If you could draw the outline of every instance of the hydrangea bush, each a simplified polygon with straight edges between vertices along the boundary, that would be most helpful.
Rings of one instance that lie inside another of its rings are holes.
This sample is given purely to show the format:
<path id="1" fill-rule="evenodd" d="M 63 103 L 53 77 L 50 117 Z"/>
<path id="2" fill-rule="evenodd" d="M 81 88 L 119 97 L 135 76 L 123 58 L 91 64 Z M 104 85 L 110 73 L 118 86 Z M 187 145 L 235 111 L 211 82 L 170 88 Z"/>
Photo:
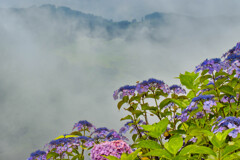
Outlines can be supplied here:
<path id="1" fill-rule="evenodd" d="M 37 150 L 31 154 L 28 160 L 64 159 L 73 160 L 81 160 L 86 159 L 84 152 L 86 150 L 90 151 L 89 157 L 93 160 L 138 160 L 142 159 L 155 160 L 221 160 L 235 160 L 240 159 L 240 107 L 239 109 L 240 101 L 240 43 L 236 43 L 238 44 L 227 52 L 220 58 L 207 59 L 197 66 L 194 72 L 187 72 L 179 75 L 180 85 L 168 85 L 163 81 L 152 78 L 136 83 L 136 85 L 126 85 L 114 91 L 113 98 L 119 101 L 117 106 L 119 110 L 124 110 L 128 115 L 120 120 L 126 122 L 119 132 L 102 127 L 97 128 L 87 121 L 80 121 L 74 125 L 72 133 L 58 137 L 45 145 L 44 151 Z M 131 135 L 132 143 L 130 144 L 127 137 L 124 136 L 128 131 Z"/>

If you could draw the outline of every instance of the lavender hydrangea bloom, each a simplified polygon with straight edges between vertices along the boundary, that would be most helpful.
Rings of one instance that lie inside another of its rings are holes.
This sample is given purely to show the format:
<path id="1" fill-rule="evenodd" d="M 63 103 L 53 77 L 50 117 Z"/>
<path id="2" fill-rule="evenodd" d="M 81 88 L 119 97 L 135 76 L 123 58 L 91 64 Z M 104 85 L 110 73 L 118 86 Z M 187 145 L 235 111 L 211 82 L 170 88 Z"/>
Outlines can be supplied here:
<path id="1" fill-rule="evenodd" d="M 223 96 L 223 99 L 222 97 L 221 102 L 226 103 L 231 102 L 229 103 L 234 103 L 235 102 L 234 97 L 235 96 L 225 96 L 227 95 Z"/>
<path id="2" fill-rule="evenodd" d="M 205 101 L 203 105 L 203 109 L 208 113 L 211 113 L 211 109 L 210 109 L 212 106 L 216 106 L 217 105 L 215 101 L 211 100 L 207 101 Z"/>
<path id="3" fill-rule="evenodd" d="M 101 127 L 96 129 L 90 134 L 92 135 L 90 136 L 95 135 L 94 138 L 95 139 L 104 139 L 110 131 L 110 130 L 105 127 Z"/>
<path id="4" fill-rule="evenodd" d="M 198 96 L 193 98 L 192 101 L 192 102 L 196 102 L 202 100 L 210 100 L 214 98 L 214 96 L 212 95 L 200 95 Z"/>
<path id="5" fill-rule="evenodd" d="M 190 117 L 190 113 L 195 110 L 199 108 L 197 106 L 200 101 L 204 101 L 203 105 L 203 109 L 208 113 L 214 114 L 211 111 L 211 107 L 217 105 L 215 101 L 213 100 L 214 96 L 212 95 L 200 95 L 198 96 L 193 98 L 192 101 L 188 107 L 187 105 L 187 108 L 183 110 L 181 115 L 177 117 L 179 118 L 177 119 L 179 119 L 183 122 L 187 121 Z M 196 115 L 192 116 L 198 119 L 203 117 L 204 116 L 203 112 L 197 112 L 199 113 L 196 113 Z"/>
<path id="6" fill-rule="evenodd" d="M 118 158 L 120 158 L 123 153 L 128 153 L 128 154 L 132 153 L 132 150 L 130 146 L 125 142 L 121 140 L 118 140 L 114 141 L 108 141 L 98 144 L 94 145 L 94 146 L 91 151 L 91 159 L 94 160 L 108 160 L 101 155 L 110 156 L 108 155 L 114 156 Z"/>
<path id="7" fill-rule="evenodd" d="M 140 125 L 146 125 L 146 122 L 145 122 L 141 120 L 139 122 L 138 121 L 138 126 L 134 125 L 132 124 L 134 123 L 132 120 L 124 124 L 124 128 L 123 126 L 119 131 L 120 134 L 123 134 L 124 132 L 124 134 L 129 130 L 132 128 L 133 129 L 132 133 L 135 134 L 137 133 L 137 128 L 135 127 L 138 127 L 138 129 L 142 129 L 143 128 L 139 126 Z"/>
<path id="8" fill-rule="evenodd" d="M 26 160 L 46 160 L 46 154 L 48 154 L 44 151 L 38 150 L 32 153 L 31 154 L 29 158 Z"/>
<path id="9" fill-rule="evenodd" d="M 223 119 L 215 126 L 219 127 L 212 132 L 214 133 L 221 132 L 228 129 L 234 128 L 235 129 L 228 134 L 228 135 L 234 138 L 236 138 L 238 134 L 239 132 L 240 134 L 240 119 L 235 117 L 225 117 L 227 118 Z M 213 129 L 216 127 L 212 128 Z"/>
<path id="10" fill-rule="evenodd" d="M 186 90 L 184 89 L 180 86 L 176 85 L 173 85 L 168 88 L 171 90 L 176 94 L 186 94 Z"/>
<path id="11" fill-rule="evenodd" d="M 161 89 L 164 93 L 168 93 L 168 94 L 170 93 L 170 89 L 169 89 L 168 85 L 166 85 L 163 81 L 152 78 L 151 78 L 147 80 L 137 84 L 136 89 L 139 94 L 146 92 L 150 89 L 148 88 L 154 89 L 152 88 Z"/>
<path id="12" fill-rule="evenodd" d="M 220 58 L 214 58 L 212 59 L 207 60 L 209 59 L 207 59 L 199 65 L 196 67 L 195 71 L 196 73 L 202 70 L 202 71 L 204 70 L 208 70 L 208 73 L 211 74 L 215 71 L 217 71 L 217 72 L 221 70 L 223 68 L 224 64 L 223 61 L 222 63 Z"/>
<path id="13" fill-rule="evenodd" d="M 231 63 L 231 64 L 227 70 L 227 73 L 231 75 L 231 73 L 232 75 L 234 70 L 235 72 L 234 78 L 235 77 L 239 78 L 240 76 L 240 67 L 239 69 L 240 65 L 240 60 L 235 60 L 235 61 Z"/>
<path id="14" fill-rule="evenodd" d="M 76 122 L 72 130 L 74 130 L 75 128 L 79 129 L 77 130 L 80 131 L 85 128 L 89 130 L 93 128 L 94 128 L 96 127 L 92 125 L 92 124 L 85 120 L 81 120 L 83 121 L 79 121 L 77 124 Z"/>
<path id="15" fill-rule="evenodd" d="M 119 88 L 118 90 L 114 91 L 114 92 L 113 96 L 114 100 L 118 99 L 118 95 L 120 94 L 120 98 L 124 98 L 122 97 L 127 96 L 134 95 L 136 87 L 137 86 L 132 86 L 126 85 L 124 86 Z"/>

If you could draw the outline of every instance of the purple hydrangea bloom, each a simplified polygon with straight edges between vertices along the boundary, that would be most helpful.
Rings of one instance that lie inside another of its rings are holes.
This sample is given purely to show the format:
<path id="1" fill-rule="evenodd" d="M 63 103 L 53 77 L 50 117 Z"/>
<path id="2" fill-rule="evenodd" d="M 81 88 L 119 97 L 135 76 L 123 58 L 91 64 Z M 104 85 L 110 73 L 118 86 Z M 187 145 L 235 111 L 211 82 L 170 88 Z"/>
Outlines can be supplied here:
<path id="1" fill-rule="evenodd" d="M 212 95 L 200 95 L 198 96 L 193 98 L 192 101 L 192 102 L 196 102 L 202 100 L 210 100 L 214 98 L 214 96 Z"/>
<path id="2" fill-rule="evenodd" d="M 228 102 L 233 103 L 235 102 L 234 97 L 235 96 L 225 96 L 227 95 L 223 96 L 223 99 L 222 97 L 221 102 L 228 103 Z"/>
<path id="3" fill-rule="evenodd" d="M 239 132 L 240 134 L 240 119 L 235 117 L 226 117 L 225 119 L 221 119 L 221 121 L 216 125 L 212 128 L 212 131 L 215 127 L 215 126 L 219 127 L 212 132 L 214 133 L 221 132 L 228 129 L 234 128 L 234 130 L 229 133 L 229 137 L 230 136 L 234 138 L 236 138 L 238 134 Z M 219 119 L 220 121 L 220 118 Z"/>
<path id="4" fill-rule="evenodd" d="M 173 85 L 168 88 L 171 90 L 176 94 L 186 94 L 186 90 L 184 89 L 180 86 L 176 85 Z"/>
<path id="5" fill-rule="evenodd" d="M 110 130 L 105 127 L 101 127 L 96 129 L 90 134 L 92 135 L 90 136 L 95 135 L 94 138 L 95 139 L 104 139 L 110 131 Z"/>
<path id="6" fill-rule="evenodd" d="M 209 109 L 213 106 L 216 106 L 217 105 L 215 101 L 213 100 L 208 100 L 210 101 L 205 101 L 203 105 L 203 109 L 208 113 L 211 113 L 211 109 Z"/>
<path id="7" fill-rule="evenodd" d="M 134 95 L 136 87 L 137 86 L 132 86 L 127 85 L 120 87 L 118 90 L 114 91 L 114 92 L 113 96 L 114 100 L 118 99 L 118 95 L 120 94 L 120 98 L 124 98 L 122 97 L 127 96 Z"/>
<path id="8" fill-rule="evenodd" d="M 133 129 L 132 133 L 135 134 L 137 133 L 137 128 L 135 127 L 138 127 L 138 129 L 142 129 L 143 128 L 138 125 L 146 125 L 146 122 L 145 122 L 141 120 L 139 121 L 137 126 L 133 124 L 134 122 L 132 120 L 124 124 L 124 127 L 121 128 L 119 132 L 120 134 L 125 133 L 132 128 Z"/>
<path id="9" fill-rule="evenodd" d="M 26 160 L 46 160 L 46 154 L 48 154 L 44 151 L 38 150 L 32 153 L 31 154 L 29 158 Z"/>
<path id="10" fill-rule="evenodd" d="M 79 121 L 77 124 L 76 122 L 73 128 L 73 131 L 76 127 L 78 130 L 79 131 L 80 131 L 85 128 L 86 129 L 90 130 L 91 129 L 96 127 L 92 125 L 92 124 L 85 120 L 81 120 L 83 121 Z"/>
<path id="11" fill-rule="evenodd" d="M 232 75 L 234 70 L 235 72 L 234 78 L 235 77 L 239 78 L 240 76 L 240 67 L 239 69 L 240 65 L 240 60 L 235 60 L 234 63 L 233 61 L 229 67 L 228 66 L 227 73 L 231 75 L 231 73 Z"/>
<path id="12" fill-rule="evenodd" d="M 128 154 L 132 153 L 132 150 L 130 146 L 125 142 L 121 140 L 116 140 L 112 141 L 107 141 L 99 144 L 95 144 L 91 151 L 91 159 L 94 160 L 108 160 L 101 155 L 110 156 L 108 155 L 114 156 L 118 158 L 120 158 L 123 153 L 128 153 Z"/>
<path id="13" fill-rule="evenodd" d="M 223 68 L 224 64 L 223 61 L 222 63 L 220 58 L 214 58 L 212 59 L 207 60 L 209 59 L 207 59 L 199 65 L 196 67 L 195 71 L 196 73 L 200 71 L 207 70 L 208 70 L 208 73 L 211 74 L 215 71 L 217 71 L 217 72 L 221 70 Z"/>
<path id="14" fill-rule="evenodd" d="M 199 119 L 203 118 L 204 114 L 203 112 L 199 112 L 197 113 L 196 114 L 196 118 Z"/>
<path id="15" fill-rule="evenodd" d="M 164 93 L 168 93 L 168 94 L 170 93 L 170 89 L 169 89 L 168 85 L 166 85 L 163 81 L 152 78 L 151 78 L 147 80 L 137 84 L 136 89 L 139 94 L 146 92 L 150 89 L 148 88 L 155 89 L 161 89 Z"/>
<path id="16" fill-rule="evenodd" d="M 196 143 L 197 139 L 198 138 L 194 137 L 192 138 L 188 141 L 195 143 Z"/>

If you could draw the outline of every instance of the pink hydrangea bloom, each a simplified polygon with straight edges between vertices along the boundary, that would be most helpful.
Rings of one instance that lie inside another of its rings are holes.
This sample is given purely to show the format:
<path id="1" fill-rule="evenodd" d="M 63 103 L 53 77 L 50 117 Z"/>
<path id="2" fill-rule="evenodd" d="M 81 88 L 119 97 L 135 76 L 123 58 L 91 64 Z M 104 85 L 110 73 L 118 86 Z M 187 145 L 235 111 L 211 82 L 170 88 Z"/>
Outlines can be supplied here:
<path id="1" fill-rule="evenodd" d="M 118 158 L 120 158 L 123 152 L 124 153 L 128 153 L 128 154 L 132 153 L 132 150 L 130 146 L 125 142 L 121 140 L 118 140 L 114 141 L 107 141 L 99 144 L 95 144 L 91 151 L 91 159 L 94 160 L 108 160 L 102 156 L 100 155 L 104 155 L 109 156 L 109 155 L 114 156 Z"/>

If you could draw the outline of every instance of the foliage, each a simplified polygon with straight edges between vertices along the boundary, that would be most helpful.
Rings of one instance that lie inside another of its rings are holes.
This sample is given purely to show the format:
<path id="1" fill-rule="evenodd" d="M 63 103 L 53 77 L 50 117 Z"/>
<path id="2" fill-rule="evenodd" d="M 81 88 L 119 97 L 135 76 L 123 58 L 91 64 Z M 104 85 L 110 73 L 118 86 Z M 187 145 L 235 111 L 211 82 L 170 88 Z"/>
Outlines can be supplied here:
<path id="1" fill-rule="evenodd" d="M 164 160 L 178 160 L 183 159 L 190 160 L 194 159 L 205 160 L 221 160 L 240 159 L 240 121 L 239 117 L 240 89 L 240 43 L 239 43 L 223 55 L 222 59 L 219 58 L 207 59 L 197 66 L 194 72 L 186 72 L 178 77 L 182 85 L 175 85 L 169 86 L 161 80 L 151 78 L 131 86 L 127 85 L 120 88 L 114 92 L 113 96 L 116 101 L 120 97 L 117 107 L 120 110 L 124 110 L 129 114 L 120 120 L 128 122 L 118 132 L 104 128 L 97 129 L 92 125 L 82 120 L 74 126 L 78 130 L 62 137 L 56 139 L 48 144 L 48 148 L 45 155 L 47 159 L 84 159 L 84 150 L 91 150 L 94 145 L 107 143 L 118 140 L 128 140 L 122 135 L 129 131 L 132 135 L 132 142 L 131 147 L 136 152 L 118 152 L 114 149 L 110 151 L 108 147 L 102 149 L 106 154 L 98 152 L 102 159 L 117 160 L 159 159 Z M 30 158 L 37 159 L 42 156 L 42 151 L 41 154 L 32 154 Z M 150 123 L 150 117 L 155 117 L 155 123 Z M 119 146 L 119 150 L 124 150 L 124 146 Z M 82 152 L 77 151 L 80 147 Z M 94 131 L 89 131 L 94 128 Z M 87 132 L 91 134 L 86 135 Z"/>

